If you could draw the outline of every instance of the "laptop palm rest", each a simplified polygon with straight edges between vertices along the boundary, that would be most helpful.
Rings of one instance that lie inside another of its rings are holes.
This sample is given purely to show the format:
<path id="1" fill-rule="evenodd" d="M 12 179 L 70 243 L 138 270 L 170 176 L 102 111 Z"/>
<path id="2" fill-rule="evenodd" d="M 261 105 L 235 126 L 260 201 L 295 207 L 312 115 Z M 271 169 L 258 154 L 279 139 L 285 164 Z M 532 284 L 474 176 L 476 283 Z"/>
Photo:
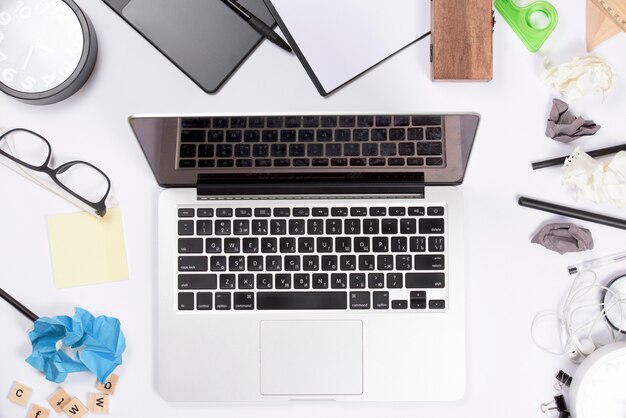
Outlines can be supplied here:
<path id="1" fill-rule="evenodd" d="M 363 325 L 361 320 L 312 321 L 295 321 L 260 321 L 260 390 L 262 395 L 358 395 L 363 393 Z"/>

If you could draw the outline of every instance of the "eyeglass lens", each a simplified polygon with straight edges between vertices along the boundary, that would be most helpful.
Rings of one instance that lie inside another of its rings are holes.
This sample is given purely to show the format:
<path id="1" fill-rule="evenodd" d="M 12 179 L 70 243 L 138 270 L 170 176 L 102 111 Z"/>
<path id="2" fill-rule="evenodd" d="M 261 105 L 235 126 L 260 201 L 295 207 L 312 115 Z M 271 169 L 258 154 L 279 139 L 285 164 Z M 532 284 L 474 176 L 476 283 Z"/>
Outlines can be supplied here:
<path id="1" fill-rule="evenodd" d="M 0 141 L 0 149 L 6 153 L 23 162 L 32 166 L 39 167 L 43 165 L 47 162 L 51 152 L 50 146 L 43 138 L 30 132 L 19 130 L 15 130 L 7 137 Z"/>

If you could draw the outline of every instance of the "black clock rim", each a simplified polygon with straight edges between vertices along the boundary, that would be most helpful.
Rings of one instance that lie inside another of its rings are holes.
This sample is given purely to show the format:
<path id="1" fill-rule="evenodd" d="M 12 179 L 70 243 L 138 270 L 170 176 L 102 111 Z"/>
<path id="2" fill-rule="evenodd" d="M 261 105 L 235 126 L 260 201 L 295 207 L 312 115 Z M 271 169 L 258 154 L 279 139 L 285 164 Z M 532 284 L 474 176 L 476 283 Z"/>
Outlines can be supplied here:
<path id="1" fill-rule="evenodd" d="M 81 53 L 81 57 L 75 69 L 69 77 L 59 85 L 49 90 L 40 92 L 30 93 L 12 89 L 0 81 L 0 90 L 9 95 L 17 99 L 28 103 L 39 104 L 48 104 L 55 103 L 69 97 L 79 90 L 89 77 L 95 65 L 97 50 L 97 40 L 94 27 L 87 16 L 73 0 L 59 0 L 68 5 L 78 19 L 83 33 L 83 48 Z M 77 82 L 83 76 L 82 82 Z"/>

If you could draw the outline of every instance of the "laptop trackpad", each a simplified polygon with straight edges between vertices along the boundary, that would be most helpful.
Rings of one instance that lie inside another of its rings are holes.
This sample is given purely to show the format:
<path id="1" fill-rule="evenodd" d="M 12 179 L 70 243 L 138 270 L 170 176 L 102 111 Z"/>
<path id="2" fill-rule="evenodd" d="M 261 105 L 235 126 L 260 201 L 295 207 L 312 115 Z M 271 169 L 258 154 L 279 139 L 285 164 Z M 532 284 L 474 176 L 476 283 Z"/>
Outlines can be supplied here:
<path id="1" fill-rule="evenodd" d="M 354 395 L 363 393 L 363 326 L 360 320 L 338 320 L 336 321 L 261 321 L 260 326 L 260 390 L 262 395 Z"/>

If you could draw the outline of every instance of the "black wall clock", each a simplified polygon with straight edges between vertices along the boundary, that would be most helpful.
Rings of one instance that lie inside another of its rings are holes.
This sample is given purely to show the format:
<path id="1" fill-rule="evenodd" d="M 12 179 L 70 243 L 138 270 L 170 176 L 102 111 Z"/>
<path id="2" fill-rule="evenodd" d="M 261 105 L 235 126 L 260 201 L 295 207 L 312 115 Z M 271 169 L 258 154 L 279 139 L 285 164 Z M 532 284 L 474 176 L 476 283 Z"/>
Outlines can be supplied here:
<path id="1" fill-rule="evenodd" d="M 95 65 L 97 54 L 97 41 L 95 31 L 89 19 L 72 0 L 0 0 L 0 90 L 7 94 L 27 103 L 38 104 L 48 104 L 57 102 L 70 96 L 80 89 L 90 75 Z"/>

